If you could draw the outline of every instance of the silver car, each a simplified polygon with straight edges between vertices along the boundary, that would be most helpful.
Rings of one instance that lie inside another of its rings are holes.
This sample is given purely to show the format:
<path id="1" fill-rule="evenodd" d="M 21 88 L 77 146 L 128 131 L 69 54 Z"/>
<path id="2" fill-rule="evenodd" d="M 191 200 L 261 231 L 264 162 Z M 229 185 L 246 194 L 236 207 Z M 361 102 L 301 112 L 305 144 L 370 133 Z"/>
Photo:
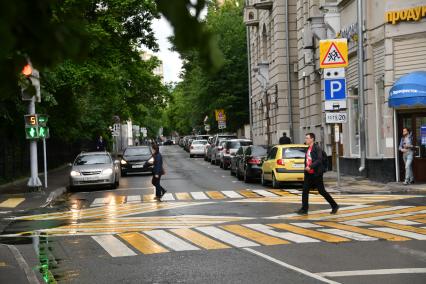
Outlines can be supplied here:
<path id="1" fill-rule="evenodd" d="M 108 152 L 81 152 L 76 158 L 72 166 L 70 174 L 70 190 L 78 187 L 95 186 L 109 186 L 113 189 L 118 188 L 120 175 L 119 160 L 114 161 Z"/>

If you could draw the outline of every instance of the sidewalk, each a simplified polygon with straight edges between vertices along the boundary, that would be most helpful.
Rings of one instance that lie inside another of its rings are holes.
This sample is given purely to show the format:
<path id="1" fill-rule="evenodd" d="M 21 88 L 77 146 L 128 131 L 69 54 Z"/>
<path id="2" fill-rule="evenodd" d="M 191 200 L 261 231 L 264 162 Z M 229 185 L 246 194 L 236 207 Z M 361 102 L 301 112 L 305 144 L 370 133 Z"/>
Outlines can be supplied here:
<path id="1" fill-rule="evenodd" d="M 337 185 L 337 172 L 330 171 L 324 174 L 324 183 L 327 189 L 333 191 L 345 193 L 399 193 L 422 194 L 426 194 L 426 183 L 414 184 L 408 185 L 404 185 L 400 183 L 395 182 L 383 183 L 372 181 L 364 177 L 356 176 L 349 176 L 341 175 L 341 185 L 339 188 Z"/>

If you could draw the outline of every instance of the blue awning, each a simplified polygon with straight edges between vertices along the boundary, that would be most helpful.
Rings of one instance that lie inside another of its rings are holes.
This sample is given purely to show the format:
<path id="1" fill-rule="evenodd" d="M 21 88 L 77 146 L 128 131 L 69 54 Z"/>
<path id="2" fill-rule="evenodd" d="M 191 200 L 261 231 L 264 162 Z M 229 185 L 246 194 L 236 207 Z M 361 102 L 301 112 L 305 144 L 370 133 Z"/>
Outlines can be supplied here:
<path id="1" fill-rule="evenodd" d="M 418 71 L 402 76 L 394 85 L 390 91 L 389 99 L 388 103 L 389 107 L 426 107 L 426 71 Z"/>

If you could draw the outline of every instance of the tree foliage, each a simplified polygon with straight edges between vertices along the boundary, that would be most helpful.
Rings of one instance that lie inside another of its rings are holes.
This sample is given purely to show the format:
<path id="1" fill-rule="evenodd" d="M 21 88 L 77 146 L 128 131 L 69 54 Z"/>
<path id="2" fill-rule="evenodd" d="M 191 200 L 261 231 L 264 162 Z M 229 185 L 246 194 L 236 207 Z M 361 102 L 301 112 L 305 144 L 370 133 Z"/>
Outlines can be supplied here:
<path id="1" fill-rule="evenodd" d="M 200 130 L 204 128 L 202 123 L 207 115 L 213 131 L 218 129 L 214 117 L 214 109 L 224 109 L 227 116 L 227 130 L 234 131 L 248 122 L 248 86 L 246 40 L 246 30 L 243 21 L 243 1 L 225 1 L 224 5 L 218 5 L 215 1 L 208 6 L 208 12 L 205 21 L 208 31 L 216 35 L 219 47 L 223 55 L 223 65 L 219 72 L 213 74 L 206 71 L 199 51 L 195 49 L 181 53 L 183 64 L 182 80 L 173 91 L 165 116 L 165 120 L 168 128 L 175 129 L 181 133 L 188 133 L 194 129 Z"/>

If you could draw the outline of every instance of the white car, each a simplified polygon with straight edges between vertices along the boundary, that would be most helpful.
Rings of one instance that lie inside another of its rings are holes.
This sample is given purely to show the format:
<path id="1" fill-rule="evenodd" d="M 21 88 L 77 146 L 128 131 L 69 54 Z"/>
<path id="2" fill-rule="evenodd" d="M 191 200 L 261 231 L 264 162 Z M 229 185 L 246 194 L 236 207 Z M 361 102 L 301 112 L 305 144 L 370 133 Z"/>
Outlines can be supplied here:
<path id="1" fill-rule="evenodd" d="M 205 148 L 207 144 L 207 140 L 193 140 L 192 142 L 189 150 L 190 154 L 190 158 L 194 157 L 195 156 L 204 156 L 205 152 Z"/>

